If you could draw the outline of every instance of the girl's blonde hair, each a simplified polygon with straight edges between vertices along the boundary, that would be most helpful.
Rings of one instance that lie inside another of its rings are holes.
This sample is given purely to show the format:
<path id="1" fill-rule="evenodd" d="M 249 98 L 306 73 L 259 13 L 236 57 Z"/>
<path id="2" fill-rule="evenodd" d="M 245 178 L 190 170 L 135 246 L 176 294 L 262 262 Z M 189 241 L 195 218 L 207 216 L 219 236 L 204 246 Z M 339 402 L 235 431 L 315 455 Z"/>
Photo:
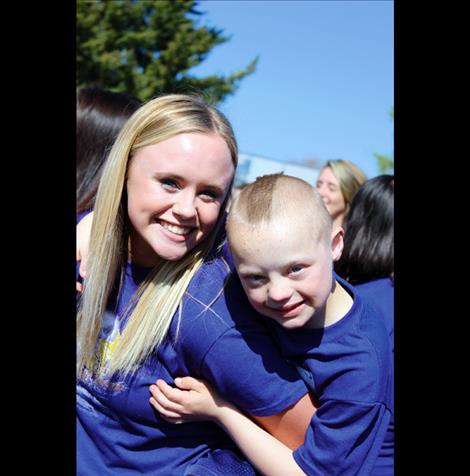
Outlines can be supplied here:
<path id="1" fill-rule="evenodd" d="M 348 211 L 353 197 L 362 184 L 367 180 L 367 177 L 362 170 L 350 161 L 342 159 L 336 159 L 334 160 L 328 160 L 323 168 L 329 167 L 338 181 L 341 193 L 343 195 L 346 206 L 346 212 Z"/>
<path id="2" fill-rule="evenodd" d="M 87 262 L 87 272 L 79 305 L 77 320 L 77 343 L 79 350 L 77 360 L 77 375 L 81 376 L 94 355 L 107 303 L 112 289 L 118 278 L 121 286 L 128 257 L 128 234 L 125 183 L 128 164 L 134 153 L 143 147 L 163 141 L 183 133 L 217 133 L 226 141 L 235 168 L 237 164 L 238 153 L 236 139 L 228 119 L 219 111 L 198 96 L 174 94 L 159 97 L 147 102 L 132 115 L 119 134 L 112 148 L 102 173 L 95 204 L 93 222 L 90 238 L 90 250 Z M 214 245 L 216 236 L 222 225 L 229 192 L 222 206 L 217 223 L 210 235 L 178 261 L 165 261 L 151 272 L 139 287 L 133 309 L 122 335 L 105 367 L 103 362 L 94 371 L 97 376 L 118 372 L 124 375 L 136 369 L 165 338 L 172 319 L 192 278 L 209 254 Z"/>

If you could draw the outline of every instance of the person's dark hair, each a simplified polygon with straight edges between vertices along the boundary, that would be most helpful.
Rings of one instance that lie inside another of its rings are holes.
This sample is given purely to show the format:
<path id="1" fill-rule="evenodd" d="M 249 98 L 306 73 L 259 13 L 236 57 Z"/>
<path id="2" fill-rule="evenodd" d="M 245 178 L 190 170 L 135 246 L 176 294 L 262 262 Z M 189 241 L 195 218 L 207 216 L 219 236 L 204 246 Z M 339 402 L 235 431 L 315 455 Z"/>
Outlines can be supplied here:
<path id="1" fill-rule="evenodd" d="M 335 263 L 335 271 L 342 277 L 352 284 L 358 284 L 381 278 L 390 277 L 393 282 L 394 270 L 394 175 L 381 175 L 366 181 L 356 193 L 352 201 L 350 209 L 345 221 L 344 249 L 340 260 Z"/>
<path id="2" fill-rule="evenodd" d="M 94 203 L 102 168 L 106 157 L 123 125 L 132 114 L 140 107 L 141 103 L 135 98 L 127 94 L 108 91 L 98 87 L 80 88 L 77 98 L 76 149 L 76 212 L 78 213 L 92 208 Z"/>

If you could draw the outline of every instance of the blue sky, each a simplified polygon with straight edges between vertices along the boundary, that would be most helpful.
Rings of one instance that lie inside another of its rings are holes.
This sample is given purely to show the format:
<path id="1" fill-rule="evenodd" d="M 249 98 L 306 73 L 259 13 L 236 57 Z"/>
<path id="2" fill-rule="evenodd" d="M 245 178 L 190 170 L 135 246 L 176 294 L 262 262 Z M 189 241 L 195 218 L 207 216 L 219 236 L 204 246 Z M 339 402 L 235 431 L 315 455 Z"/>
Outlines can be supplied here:
<path id="1" fill-rule="evenodd" d="M 222 29 L 230 40 L 213 48 L 204 62 L 190 71 L 196 75 L 222 74 L 227 75 L 247 66 L 254 57 L 259 56 L 257 70 L 242 81 L 236 93 L 221 104 L 220 108 L 232 122 L 239 144 L 240 152 L 254 154 L 281 160 L 298 161 L 315 158 L 321 162 L 337 158 L 347 159 L 357 164 L 370 178 L 378 174 L 374 153 L 393 155 L 393 122 L 389 115 L 394 105 L 394 34 L 393 1 L 366 0 L 362 1 L 278 0 L 206 0 L 199 2 L 198 10 L 205 13 L 198 20 L 201 24 Z"/>

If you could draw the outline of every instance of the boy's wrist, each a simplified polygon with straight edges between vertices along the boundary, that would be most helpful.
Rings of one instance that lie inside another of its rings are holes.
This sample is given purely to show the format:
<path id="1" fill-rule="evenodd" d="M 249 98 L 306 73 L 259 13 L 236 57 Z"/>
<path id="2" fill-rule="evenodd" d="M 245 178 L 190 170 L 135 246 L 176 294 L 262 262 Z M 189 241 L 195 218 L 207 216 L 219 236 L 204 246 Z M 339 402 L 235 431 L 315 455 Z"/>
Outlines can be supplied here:
<path id="1" fill-rule="evenodd" d="M 217 407 L 217 409 L 214 413 L 213 417 L 215 422 L 224 428 L 225 428 L 227 424 L 233 420 L 233 418 L 240 414 L 240 411 L 233 405 L 226 402 L 222 405 Z"/>

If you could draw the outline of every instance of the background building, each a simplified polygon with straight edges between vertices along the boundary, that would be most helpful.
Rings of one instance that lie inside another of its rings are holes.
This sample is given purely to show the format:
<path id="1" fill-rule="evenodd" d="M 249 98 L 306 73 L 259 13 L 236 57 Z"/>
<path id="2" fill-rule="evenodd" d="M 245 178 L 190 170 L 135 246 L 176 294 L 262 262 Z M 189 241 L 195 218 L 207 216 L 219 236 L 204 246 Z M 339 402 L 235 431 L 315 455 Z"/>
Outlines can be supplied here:
<path id="1" fill-rule="evenodd" d="M 315 186 L 316 180 L 320 169 L 293 162 L 282 161 L 255 155 L 240 153 L 238 157 L 238 161 L 237 173 L 235 179 L 235 186 L 237 187 L 254 181 L 258 176 L 276 173 L 283 172 L 287 175 L 298 177 Z"/>

